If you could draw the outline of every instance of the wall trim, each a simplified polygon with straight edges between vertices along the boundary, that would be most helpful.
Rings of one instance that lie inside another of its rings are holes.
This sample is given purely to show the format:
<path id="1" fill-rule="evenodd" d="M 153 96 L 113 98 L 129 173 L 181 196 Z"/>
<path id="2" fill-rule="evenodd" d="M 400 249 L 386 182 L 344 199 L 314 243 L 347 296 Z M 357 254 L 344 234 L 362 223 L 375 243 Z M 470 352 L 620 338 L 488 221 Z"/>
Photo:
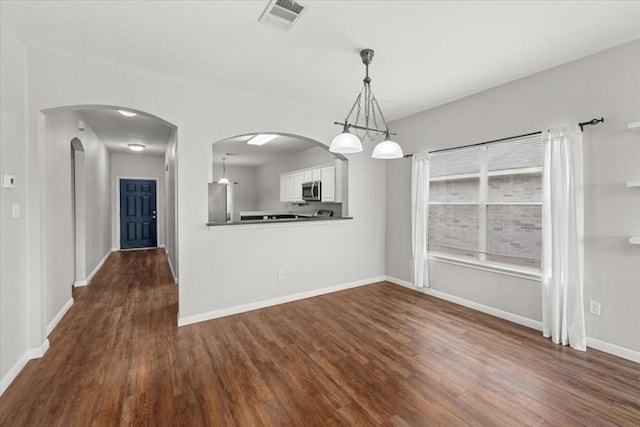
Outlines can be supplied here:
<path id="1" fill-rule="evenodd" d="M 542 322 L 531 319 L 525 317 L 472 301 L 429 288 L 417 288 L 413 283 L 390 276 L 386 276 L 386 280 L 391 283 L 398 285 L 441 299 L 497 317 L 537 330 L 542 331 Z"/>
<path id="2" fill-rule="evenodd" d="M 593 338 L 587 336 L 587 347 L 591 348 L 623 358 L 640 364 L 640 352 L 623 347 L 603 341 Z"/>
<path id="3" fill-rule="evenodd" d="M 46 329 L 46 334 L 47 336 L 52 332 L 63 317 L 69 309 L 70 309 L 74 302 L 73 298 L 71 297 L 58 312 L 47 326 Z"/>
<path id="4" fill-rule="evenodd" d="M 250 303 L 184 317 L 178 317 L 178 326 L 185 326 L 191 324 L 259 309 L 313 297 L 380 282 L 385 280 L 385 276 L 377 276 L 371 278 L 355 281 L 333 286 L 293 294 Z"/>
<path id="5" fill-rule="evenodd" d="M 178 283 L 178 278 L 175 273 L 175 271 L 173 267 L 169 255 L 168 257 L 168 252 L 165 248 L 165 252 L 167 256 L 167 261 L 169 265 L 174 282 L 177 286 Z"/>
<path id="6" fill-rule="evenodd" d="M 110 254 L 112 253 L 113 249 L 112 249 L 107 252 L 103 258 L 94 269 L 88 277 L 84 280 L 75 281 L 73 285 L 74 287 L 85 286 L 89 285 L 91 281 L 95 275 L 103 265 L 106 261 Z"/>
<path id="7" fill-rule="evenodd" d="M 417 288 L 410 282 L 387 275 L 386 280 L 391 283 L 405 287 L 413 290 L 458 304 L 479 311 L 525 326 L 542 331 L 542 322 L 540 322 L 471 301 L 428 288 Z M 640 364 L 640 352 L 613 344 L 593 338 L 587 336 L 587 347 L 596 349 Z"/>
<path id="8" fill-rule="evenodd" d="M 28 362 L 29 360 L 43 357 L 49 347 L 49 342 L 46 338 L 41 346 L 27 350 L 23 355 L 11 368 L 7 373 L 0 381 L 0 396 L 2 395 L 19 374 Z"/>

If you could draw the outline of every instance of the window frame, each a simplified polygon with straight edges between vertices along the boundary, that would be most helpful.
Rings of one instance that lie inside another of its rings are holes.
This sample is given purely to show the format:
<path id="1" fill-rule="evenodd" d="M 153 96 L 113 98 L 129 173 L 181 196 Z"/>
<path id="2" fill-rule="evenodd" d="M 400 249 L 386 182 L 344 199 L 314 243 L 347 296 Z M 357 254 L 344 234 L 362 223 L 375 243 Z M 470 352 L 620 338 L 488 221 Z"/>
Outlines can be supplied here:
<path id="1" fill-rule="evenodd" d="M 488 206 L 538 206 L 542 208 L 543 202 L 528 201 L 524 202 L 491 202 L 487 200 L 489 178 L 495 176 L 508 176 L 532 174 L 538 174 L 543 177 L 543 166 L 535 167 L 527 167 L 488 171 L 487 153 L 489 144 L 479 147 L 480 167 L 478 172 L 457 174 L 431 177 L 427 177 L 429 187 L 432 182 L 479 178 L 478 200 L 474 202 L 433 202 L 429 200 L 427 204 L 427 212 L 431 206 L 442 205 L 469 205 L 478 207 L 478 259 L 442 252 L 429 250 L 429 238 L 425 243 L 426 261 L 436 261 L 456 265 L 537 281 L 542 281 L 542 268 L 536 268 L 487 260 L 486 254 L 487 246 L 487 219 Z"/>

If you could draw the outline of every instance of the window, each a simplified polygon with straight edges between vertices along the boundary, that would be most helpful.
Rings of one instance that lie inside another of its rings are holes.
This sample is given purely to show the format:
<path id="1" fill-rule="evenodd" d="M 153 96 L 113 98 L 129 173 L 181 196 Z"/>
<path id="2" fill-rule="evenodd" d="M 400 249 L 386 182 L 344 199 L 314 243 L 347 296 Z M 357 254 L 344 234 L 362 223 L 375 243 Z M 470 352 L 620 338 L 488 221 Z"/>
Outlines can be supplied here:
<path id="1" fill-rule="evenodd" d="M 477 263 L 491 265 L 507 265 L 518 268 L 540 269 L 542 254 L 542 165 L 543 149 L 541 133 L 483 145 L 432 153 L 430 159 L 428 223 L 428 251 L 430 255 L 465 260 L 473 260 Z"/>

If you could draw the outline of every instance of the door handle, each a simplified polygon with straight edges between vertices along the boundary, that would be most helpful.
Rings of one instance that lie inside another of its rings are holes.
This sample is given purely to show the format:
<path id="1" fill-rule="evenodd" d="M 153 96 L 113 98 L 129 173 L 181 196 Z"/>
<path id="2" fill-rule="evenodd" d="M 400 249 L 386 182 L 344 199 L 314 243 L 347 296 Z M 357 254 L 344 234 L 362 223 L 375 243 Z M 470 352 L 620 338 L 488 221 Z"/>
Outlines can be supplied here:
<path id="1" fill-rule="evenodd" d="M 153 217 L 152 215 L 152 219 L 156 219 L 156 218 L 155 214 Z"/>

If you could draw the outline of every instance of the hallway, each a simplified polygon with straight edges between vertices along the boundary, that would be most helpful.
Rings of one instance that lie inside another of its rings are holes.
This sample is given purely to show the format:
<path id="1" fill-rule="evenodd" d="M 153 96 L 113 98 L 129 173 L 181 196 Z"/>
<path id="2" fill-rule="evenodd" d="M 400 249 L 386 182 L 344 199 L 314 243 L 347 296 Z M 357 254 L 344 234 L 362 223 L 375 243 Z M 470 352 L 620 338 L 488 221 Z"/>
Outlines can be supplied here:
<path id="1" fill-rule="evenodd" d="M 172 380 L 170 376 L 174 347 L 167 344 L 180 340 L 177 327 L 177 292 L 163 249 L 113 252 L 92 281 L 90 286 L 73 289 L 74 304 L 49 337 L 50 348 L 43 358 L 30 361 L 0 399 L 0 425 L 15 426 L 60 425 L 87 425 L 91 419 L 96 425 L 112 425 L 115 419 L 126 425 L 131 424 L 143 412 L 152 412 L 157 419 L 171 415 L 173 408 L 153 393 L 167 393 Z"/>
<path id="2" fill-rule="evenodd" d="M 78 426 L 147 425 L 154 426 L 341 425 L 538 425 L 637 425 L 640 421 L 640 365 L 592 349 L 585 353 L 554 345 L 537 331 L 384 282 L 177 328 L 177 293 L 163 249 L 112 253 L 89 287 L 74 290 L 75 303 L 50 336 L 51 347 L 43 358 L 31 361 L 0 399 L 0 426 Z"/>

